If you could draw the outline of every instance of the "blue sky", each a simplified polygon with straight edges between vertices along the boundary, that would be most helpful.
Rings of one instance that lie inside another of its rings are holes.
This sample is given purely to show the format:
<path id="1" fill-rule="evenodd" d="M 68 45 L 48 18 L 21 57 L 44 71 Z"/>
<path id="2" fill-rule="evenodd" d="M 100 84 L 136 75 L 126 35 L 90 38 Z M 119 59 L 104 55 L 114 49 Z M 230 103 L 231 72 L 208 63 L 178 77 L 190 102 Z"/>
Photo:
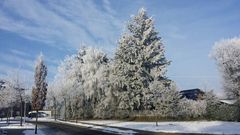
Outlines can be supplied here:
<path id="1" fill-rule="evenodd" d="M 229 38 L 239 36 L 240 30 L 240 0 L 203 0 L 199 1 L 193 0 L 155 0 L 140 0 L 136 1 L 130 0 L 122 0 L 118 1 L 112 0 L 70 0 L 72 1 L 61 0 L 0 0 L 0 78 L 4 78 L 7 73 L 19 69 L 31 84 L 31 78 L 33 78 L 34 62 L 37 56 L 42 52 L 45 56 L 49 71 L 48 80 L 51 81 L 57 70 L 57 66 L 66 55 L 70 55 L 76 52 L 76 49 L 83 45 L 96 47 L 104 50 L 109 56 L 113 56 L 119 37 L 124 31 L 126 22 L 130 19 L 130 16 L 136 14 L 139 8 L 144 7 L 155 20 L 155 24 L 156 28 L 160 33 L 166 48 L 166 56 L 172 62 L 168 70 L 168 77 L 176 82 L 180 89 L 199 88 L 203 88 L 214 89 L 217 95 L 223 94 L 220 76 L 215 65 L 214 61 L 209 58 L 209 54 L 215 42 L 224 38 Z"/>

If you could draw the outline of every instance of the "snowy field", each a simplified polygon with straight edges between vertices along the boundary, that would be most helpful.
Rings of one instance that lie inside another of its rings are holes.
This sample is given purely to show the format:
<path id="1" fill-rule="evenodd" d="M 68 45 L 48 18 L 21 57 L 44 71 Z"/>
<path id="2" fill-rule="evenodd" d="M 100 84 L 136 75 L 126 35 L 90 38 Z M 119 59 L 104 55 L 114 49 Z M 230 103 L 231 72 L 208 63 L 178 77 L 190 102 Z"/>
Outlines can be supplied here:
<path id="1" fill-rule="evenodd" d="M 23 126 L 19 126 L 21 125 L 18 123 L 13 123 L 15 124 L 12 123 L 8 125 L 6 124 L 0 124 L 0 129 L 34 129 L 34 125 L 29 123 L 25 123 L 25 125 L 23 122 Z"/>
<path id="2" fill-rule="evenodd" d="M 19 119 L 10 118 L 9 125 L 7 123 L 6 118 L 4 118 L 3 121 L 0 121 L 0 129 L 34 129 L 34 125 L 29 123 L 23 123 L 23 126 L 20 126 L 20 121 L 17 120 Z"/>
<path id="3" fill-rule="evenodd" d="M 4 133 L 4 130 L 15 129 L 24 129 L 24 135 L 35 135 L 34 132 L 34 130 L 35 126 L 33 124 L 29 123 L 23 123 L 23 126 L 20 126 L 20 121 L 17 121 L 17 119 L 11 118 L 10 117 L 11 121 L 9 121 L 9 126 L 6 122 L 6 119 L 3 119 L 3 121 L 0 121 L 0 132 L 2 129 Z M 40 130 L 38 130 L 38 135 L 46 135 Z"/>
<path id="4" fill-rule="evenodd" d="M 142 130 L 156 132 L 176 133 L 193 133 L 212 134 L 240 134 L 240 123 L 238 122 L 232 122 L 212 121 L 202 121 L 174 122 L 158 122 L 159 127 L 158 125 L 157 127 L 155 122 L 130 122 L 112 121 L 80 121 L 86 123 L 105 125 L 107 126 L 120 127 L 133 129 Z"/>

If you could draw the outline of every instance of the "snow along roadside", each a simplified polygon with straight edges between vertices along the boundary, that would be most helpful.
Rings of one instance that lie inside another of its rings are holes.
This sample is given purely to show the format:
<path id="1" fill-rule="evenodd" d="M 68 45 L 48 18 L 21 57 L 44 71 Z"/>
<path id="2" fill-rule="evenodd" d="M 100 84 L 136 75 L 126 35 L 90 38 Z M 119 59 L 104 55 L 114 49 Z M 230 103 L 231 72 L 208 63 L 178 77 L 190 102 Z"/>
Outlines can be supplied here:
<path id="1" fill-rule="evenodd" d="M 90 124 L 77 123 L 71 122 L 62 121 L 58 121 L 58 122 L 67 124 L 80 126 L 94 129 L 100 130 L 104 132 L 110 133 L 125 134 L 134 134 L 138 133 L 132 130 L 124 130 L 116 128 L 111 127 L 107 127 L 103 125 L 104 126 L 101 126 Z"/>
<path id="2" fill-rule="evenodd" d="M 214 121 L 184 121 L 178 122 L 180 121 L 174 122 L 175 121 L 167 122 L 158 122 L 159 127 L 158 125 L 157 127 L 155 122 L 129 122 L 125 121 L 109 120 L 95 120 L 81 121 L 77 121 L 80 123 L 70 122 L 60 121 L 58 120 L 57 122 L 65 123 L 68 124 L 77 125 L 90 128 L 101 130 L 105 132 L 116 132 L 124 134 L 132 134 L 137 133 L 134 130 L 148 131 L 153 132 L 176 133 L 190 133 L 211 134 L 238 134 L 240 135 L 240 122 L 234 122 Z M 41 121 L 55 121 L 52 119 L 44 119 Z M 123 130 L 120 128 L 133 129 L 131 130 Z"/>
<path id="3" fill-rule="evenodd" d="M 158 122 L 159 127 L 158 125 L 157 127 L 155 122 L 134 122 L 114 121 L 108 121 L 95 120 L 91 121 L 79 121 L 81 122 L 89 124 L 95 124 L 109 126 L 114 127 L 127 128 L 131 129 L 148 131 L 155 132 L 175 133 L 191 133 L 210 134 L 240 134 L 240 122 L 233 122 L 213 121 L 192 121 L 172 122 Z"/>

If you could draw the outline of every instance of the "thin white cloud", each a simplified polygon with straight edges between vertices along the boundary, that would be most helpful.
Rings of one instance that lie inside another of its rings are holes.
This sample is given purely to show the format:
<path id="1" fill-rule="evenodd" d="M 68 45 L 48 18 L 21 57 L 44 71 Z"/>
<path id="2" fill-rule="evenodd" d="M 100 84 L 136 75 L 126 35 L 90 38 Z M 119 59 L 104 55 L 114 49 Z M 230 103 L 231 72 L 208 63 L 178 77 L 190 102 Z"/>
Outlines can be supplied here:
<path id="1" fill-rule="evenodd" d="M 3 63 L 0 65 L 4 65 L 4 63 L 9 63 L 7 64 L 15 65 L 17 67 L 24 68 L 33 69 L 34 63 L 34 61 L 29 59 L 27 59 L 17 56 L 5 53 L 1 53 L 0 56 L 1 59 Z"/>
<path id="2" fill-rule="evenodd" d="M 167 24 L 166 26 L 165 24 L 166 33 L 166 37 L 170 38 L 171 39 L 178 39 L 182 40 L 183 39 L 187 39 L 187 36 L 182 33 L 181 32 L 180 28 L 177 26 L 169 24 Z"/>
<path id="3" fill-rule="evenodd" d="M 116 14 L 116 11 L 111 8 L 111 4 L 109 0 L 103 0 L 103 7 L 108 13 L 112 14 Z"/>
<path id="4" fill-rule="evenodd" d="M 51 65 L 47 65 L 48 72 L 52 75 L 54 75 L 57 73 L 57 66 Z M 52 77 L 51 79 L 53 79 L 53 76 Z"/>
<path id="5" fill-rule="evenodd" d="M 21 57 L 23 56 L 18 56 L 6 53 L 1 53 L 0 56 L 1 62 L 2 62 L 0 66 L 0 70 L 2 75 L 6 74 L 8 72 L 19 70 L 19 72 L 23 73 L 24 75 L 26 72 L 27 77 L 32 76 L 33 76 L 34 69 L 35 65 L 35 60 L 26 58 Z M 57 61 L 52 59 L 48 59 L 46 58 L 47 63 L 50 63 L 48 64 L 47 65 L 49 74 L 54 75 L 56 73 L 57 69 L 57 65 L 55 64 Z M 51 78 L 53 76 L 49 76 L 51 80 Z"/>
<path id="6" fill-rule="evenodd" d="M 69 46 L 73 48 L 78 48 L 82 42 L 88 44 L 86 45 L 97 46 L 101 44 L 102 48 L 109 49 L 109 48 L 113 49 L 115 44 L 115 40 L 117 39 L 116 30 L 120 29 L 121 24 L 118 19 L 114 18 L 114 10 L 110 6 L 110 1 L 104 1 L 102 5 L 98 5 L 92 1 L 84 1 L 74 0 L 70 1 L 60 0 L 50 0 L 46 2 L 35 1 L 29 0 L 22 0 L 21 2 L 17 0 L 7 0 L 2 2 L 2 6 L 0 10 L 0 29 L 10 31 L 18 34 L 26 38 L 43 42 L 52 45 L 56 46 L 60 48 L 64 46 Z M 106 11 L 99 7 L 103 6 Z"/>
<path id="7" fill-rule="evenodd" d="M 0 65 L 0 78 L 6 78 L 8 74 L 10 74 L 14 72 L 19 71 L 24 78 L 28 78 L 29 80 L 33 80 L 33 72 L 30 70 L 23 69 L 21 68 L 17 68 L 7 65 Z"/>
<path id="8" fill-rule="evenodd" d="M 52 58 L 47 58 L 46 61 L 47 62 L 54 65 L 59 65 L 60 64 L 60 60 L 59 60 Z"/>
<path id="9" fill-rule="evenodd" d="M 9 51 L 12 52 L 10 53 L 20 56 L 27 57 L 31 56 L 27 53 L 19 50 L 13 49 Z"/>
<path id="10" fill-rule="evenodd" d="M 31 89 L 34 82 L 34 73 L 33 71 L 21 68 L 11 67 L 13 66 L 7 65 L 0 65 L 0 79 L 6 79 L 13 77 L 14 77 L 14 74 L 15 76 L 17 72 L 21 80 L 21 84 L 22 82 L 24 86 L 23 87 L 29 92 L 31 92 Z"/>

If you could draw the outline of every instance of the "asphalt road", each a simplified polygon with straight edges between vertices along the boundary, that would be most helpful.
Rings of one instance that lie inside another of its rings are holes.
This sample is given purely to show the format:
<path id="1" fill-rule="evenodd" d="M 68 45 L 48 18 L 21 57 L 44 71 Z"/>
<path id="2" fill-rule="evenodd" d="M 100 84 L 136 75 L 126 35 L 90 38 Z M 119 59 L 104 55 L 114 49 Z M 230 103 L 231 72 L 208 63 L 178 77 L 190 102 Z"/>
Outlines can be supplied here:
<path id="1" fill-rule="evenodd" d="M 82 127 L 73 125 L 59 123 L 49 122 L 39 122 L 38 127 L 44 134 L 45 135 L 116 135 L 117 133 L 104 132 L 99 130 L 94 129 L 86 127 Z M 8 132 L 7 133 L 6 135 L 24 135 L 24 133 L 23 133 L 26 129 L 8 129 L 9 130 L 4 130 Z M 153 133 L 153 132 L 135 131 L 138 133 L 135 135 L 158 135 L 160 134 Z M 34 130 L 31 130 L 27 129 L 28 130 L 30 131 L 27 132 L 31 132 L 34 133 Z M 168 135 L 170 134 L 166 134 L 162 133 L 160 135 Z M 123 130 L 130 130 L 128 129 L 120 129 Z"/>
<path id="2" fill-rule="evenodd" d="M 44 132 L 44 135 L 115 135 L 115 133 L 111 133 L 105 132 L 98 130 L 86 127 L 82 127 L 73 125 L 59 123 L 49 122 L 39 122 L 38 128 L 43 132 Z M 198 135 L 196 134 L 183 134 L 165 133 L 160 133 L 148 132 L 136 130 L 133 130 L 137 132 L 137 134 L 135 135 Z M 7 129 L 9 130 L 5 130 L 7 134 L 5 135 L 24 135 L 24 133 L 23 132 L 27 129 Z M 30 132 L 34 133 L 34 130 L 27 131 Z M 128 130 L 130 129 L 126 129 L 122 128 L 121 130 Z M 1 135 L 1 132 L 0 134 Z"/>
<path id="3" fill-rule="evenodd" d="M 73 125 L 59 123 L 47 122 L 41 122 L 39 128 L 42 128 L 40 129 L 48 134 L 46 135 L 117 135 L 115 134 L 119 135 L 119 133 L 113 133 L 105 132 L 98 130 L 90 128 L 77 126 Z M 134 131 L 138 133 L 134 134 L 135 135 L 176 135 L 176 134 L 160 133 L 149 132 L 137 130 L 133 130 Z M 117 129 L 126 130 L 132 130 L 132 129 L 119 128 Z M 177 134 L 179 135 L 181 135 L 182 134 Z"/>
<path id="4" fill-rule="evenodd" d="M 112 133 L 108 133 L 96 130 L 94 130 L 90 128 L 77 126 L 65 124 L 56 123 L 48 122 L 41 122 L 39 123 L 39 127 L 44 133 L 48 133 L 45 135 L 115 135 Z"/>
<path id="5" fill-rule="evenodd" d="M 112 133 L 108 133 L 96 130 L 90 129 L 91 128 L 79 127 L 78 125 L 78 127 L 70 125 L 56 123 L 52 123 L 42 122 L 43 123 L 39 123 L 38 128 L 39 129 L 45 134 L 43 135 L 115 135 Z M 24 129 L 6 129 L 8 130 L 4 130 L 8 133 L 5 135 L 24 135 L 24 133 L 22 133 L 26 130 L 30 130 L 27 132 L 32 132 L 32 134 L 34 134 L 34 130 Z M 1 132 L 0 134 L 1 135 Z"/>

